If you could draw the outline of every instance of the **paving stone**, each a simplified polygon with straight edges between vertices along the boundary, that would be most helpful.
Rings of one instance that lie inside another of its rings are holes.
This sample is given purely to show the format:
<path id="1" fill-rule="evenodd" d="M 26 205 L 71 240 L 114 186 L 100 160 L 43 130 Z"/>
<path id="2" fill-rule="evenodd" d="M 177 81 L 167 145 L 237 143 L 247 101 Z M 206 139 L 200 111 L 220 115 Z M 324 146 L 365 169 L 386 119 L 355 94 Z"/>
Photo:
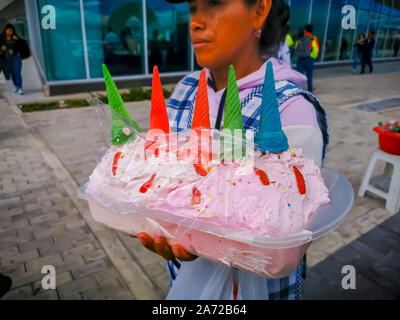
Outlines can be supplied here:
<path id="1" fill-rule="evenodd" d="M 28 300 L 59 300 L 59 298 L 58 294 L 56 290 L 49 289 L 49 290 L 40 291 L 31 298 Z"/>
<path id="2" fill-rule="evenodd" d="M 4 267 L 17 264 L 22 263 L 29 260 L 34 259 L 39 257 L 38 251 L 36 250 L 31 250 L 24 252 L 10 257 L 4 258 L 2 259 L 2 263 Z"/>
<path id="3" fill-rule="evenodd" d="M 82 245 L 75 247 L 71 247 L 71 249 L 65 250 L 62 253 L 64 259 L 68 259 L 68 257 L 78 255 L 82 255 L 91 251 L 92 250 L 94 250 L 94 245 L 91 243 L 86 243 Z"/>
<path id="4" fill-rule="evenodd" d="M 50 212 L 48 213 L 33 217 L 29 219 L 31 224 L 33 224 L 45 222 L 51 220 L 53 220 L 59 218 L 59 215 L 55 212 Z"/>
<path id="5" fill-rule="evenodd" d="M 84 253 L 84 257 L 87 263 L 89 263 L 103 259 L 107 257 L 104 251 L 105 250 L 99 249 L 98 250 L 87 252 L 85 255 Z"/>
<path id="6" fill-rule="evenodd" d="M 6 248 L 7 249 L 0 250 L 0 259 L 3 259 L 9 257 L 16 256 L 19 252 L 17 245 L 12 247 Z"/>
<path id="7" fill-rule="evenodd" d="M 26 285 L 26 286 L 9 291 L 2 299 L 7 300 L 23 300 L 31 298 L 33 295 L 32 288 L 30 285 Z"/>
<path id="8" fill-rule="evenodd" d="M 79 279 L 103 269 L 107 268 L 107 263 L 103 260 L 99 260 L 101 261 L 96 261 L 92 263 L 71 268 L 71 270 L 72 274 L 75 279 Z"/>
<path id="9" fill-rule="evenodd" d="M 93 274 L 96 278 L 99 283 L 112 279 L 117 278 L 119 277 L 119 273 L 117 271 L 114 267 L 109 267 L 109 268 L 99 271 Z"/>
<path id="10" fill-rule="evenodd" d="M 83 298 L 87 300 L 91 300 L 98 299 L 106 297 L 111 296 L 121 291 L 122 287 L 116 279 L 111 279 L 113 280 L 108 280 L 103 282 L 101 286 L 95 288 L 82 291 Z"/>
<path id="11" fill-rule="evenodd" d="M 27 271 L 29 272 L 33 272 L 38 270 L 41 271 L 44 265 L 51 265 L 55 266 L 59 265 L 63 263 L 63 260 L 60 254 L 51 254 L 53 255 L 44 256 L 39 258 L 33 259 L 30 260 L 25 263 Z"/>
<path id="12" fill-rule="evenodd" d="M 45 256 L 51 254 L 62 252 L 69 249 L 73 248 L 74 246 L 71 240 L 70 239 L 66 239 L 63 241 L 58 241 L 57 243 L 49 242 L 43 246 L 39 247 L 39 252 L 41 256 Z"/>
<path id="13" fill-rule="evenodd" d="M 93 276 L 89 276 L 84 278 L 78 279 L 63 285 L 57 287 L 57 291 L 59 292 L 61 299 L 66 299 L 67 296 L 71 294 L 75 294 L 79 292 L 81 292 L 85 290 L 95 289 L 98 285 L 94 277 Z"/>
<path id="14" fill-rule="evenodd" d="M 24 242 L 19 244 L 19 247 L 22 253 L 23 252 L 28 251 L 34 249 L 40 249 L 38 248 L 48 245 L 46 246 L 50 246 L 54 245 L 53 238 L 49 236 L 50 237 L 47 237 L 35 240 Z"/>
<path id="15" fill-rule="evenodd" d="M 121 291 L 114 295 L 109 298 L 112 300 L 135 300 L 135 298 L 133 294 L 129 291 L 127 290 L 125 291 Z"/>
<path id="16" fill-rule="evenodd" d="M 65 231 L 65 226 L 63 225 L 56 225 L 58 226 L 51 227 L 44 230 L 34 232 L 34 235 L 35 239 L 39 239 L 45 237 L 46 237 L 57 234 L 62 233 Z"/>

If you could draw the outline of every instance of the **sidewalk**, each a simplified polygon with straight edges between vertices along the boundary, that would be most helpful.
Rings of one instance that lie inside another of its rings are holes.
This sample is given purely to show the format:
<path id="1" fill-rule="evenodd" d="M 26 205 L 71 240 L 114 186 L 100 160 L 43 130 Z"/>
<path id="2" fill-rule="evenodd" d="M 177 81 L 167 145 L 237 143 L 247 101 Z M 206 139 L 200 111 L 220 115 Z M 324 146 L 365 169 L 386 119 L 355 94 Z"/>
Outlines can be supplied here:
<path id="1" fill-rule="evenodd" d="M 164 298 L 168 291 L 168 278 L 163 259 L 143 248 L 138 240 L 98 225 L 91 218 L 86 203 L 76 198 L 76 188 L 85 183 L 96 164 L 95 155 L 102 145 L 102 133 L 98 124 L 96 112 L 91 107 L 21 114 L 16 106 L 17 101 L 7 93 L 8 104 L 4 102 L 0 103 L 3 117 L 0 121 L 0 247 L 0 271 L 11 275 L 15 281 L 13 288 L 4 298 L 73 299 L 119 298 L 115 292 L 126 298 Z M 355 268 L 369 281 L 367 286 L 361 287 L 350 297 L 369 298 L 372 290 L 378 298 L 392 297 L 400 287 L 398 281 L 400 274 L 399 228 L 390 230 L 390 236 L 384 227 L 390 221 L 398 221 L 398 215 L 394 217 L 384 209 L 384 201 L 368 196 L 361 198 L 355 195 L 355 204 L 345 221 L 335 231 L 313 243 L 308 251 L 309 276 L 305 281 L 304 298 L 347 298 L 340 290 L 341 267 L 345 264 L 356 264 Z M 375 65 L 376 73 L 369 75 L 353 75 L 348 67 L 334 68 L 334 75 L 327 69 L 317 70 L 315 84 L 318 96 L 326 107 L 329 119 L 331 140 L 325 166 L 342 172 L 351 181 L 356 195 L 370 157 L 377 146 L 377 136 L 371 129 L 377 122 L 392 119 L 400 119 L 400 108 L 389 109 L 381 112 L 364 112 L 355 107 L 361 103 L 399 97 L 400 62 Z M 38 268 L 52 261 L 56 266 L 59 276 L 56 291 L 36 291 L 43 276 Z M 142 129 L 148 130 L 150 102 L 127 103 L 128 110 Z M 380 276 L 378 283 L 368 280 L 377 269 Z M 370 240 L 376 236 L 378 241 L 386 241 L 384 246 L 377 246 Z M 369 263 L 371 254 L 378 258 L 378 264 Z M 319 292 L 313 288 L 317 283 L 321 283 Z"/>

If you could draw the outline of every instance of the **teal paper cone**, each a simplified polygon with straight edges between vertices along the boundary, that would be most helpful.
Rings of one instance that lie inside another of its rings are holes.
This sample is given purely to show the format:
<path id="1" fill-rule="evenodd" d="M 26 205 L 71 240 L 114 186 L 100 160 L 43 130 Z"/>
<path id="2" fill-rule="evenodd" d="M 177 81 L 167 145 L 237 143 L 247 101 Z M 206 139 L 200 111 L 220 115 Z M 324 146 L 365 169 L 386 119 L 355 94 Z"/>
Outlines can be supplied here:
<path id="1" fill-rule="evenodd" d="M 289 148 L 287 138 L 282 129 L 278 102 L 275 87 L 275 82 L 273 72 L 273 67 L 271 62 L 267 62 L 265 76 L 262 101 L 260 113 L 260 120 L 258 130 L 255 136 L 254 140 L 256 147 L 262 152 L 278 153 L 286 151 Z"/>

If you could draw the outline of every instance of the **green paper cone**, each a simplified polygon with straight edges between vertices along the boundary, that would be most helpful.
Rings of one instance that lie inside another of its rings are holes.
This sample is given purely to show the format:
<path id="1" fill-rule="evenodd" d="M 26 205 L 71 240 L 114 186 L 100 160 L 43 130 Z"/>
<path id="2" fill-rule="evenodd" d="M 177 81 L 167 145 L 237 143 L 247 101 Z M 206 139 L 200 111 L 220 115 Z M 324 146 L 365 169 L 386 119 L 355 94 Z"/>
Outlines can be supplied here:
<path id="1" fill-rule="evenodd" d="M 225 107 L 224 114 L 224 129 L 230 130 L 232 135 L 234 134 L 234 130 L 240 129 L 242 138 L 243 141 L 239 141 L 235 140 L 232 142 L 228 142 L 233 144 L 233 150 L 242 147 L 242 151 L 238 154 L 242 158 L 245 154 L 245 146 L 242 142 L 245 141 L 244 129 L 241 110 L 241 105 L 240 101 L 239 92 L 236 80 L 234 67 L 230 64 L 229 70 L 227 91 Z M 223 159 L 228 155 L 222 155 Z M 220 145 L 224 146 L 224 142 Z"/>
<path id="2" fill-rule="evenodd" d="M 102 65 L 105 82 L 107 93 L 108 102 L 111 109 L 111 118 L 112 122 L 111 137 L 111 145 L 122 145 L 136 137 L 134 133 L 131 129 L 129 134 L 124 133 L 123 129 L 128 127 L 127 123 L 139 132 L 141 131 L 139 127 L 131 118 L 128 111 L 125 106 L 117 88 L 105 64 Z"/>

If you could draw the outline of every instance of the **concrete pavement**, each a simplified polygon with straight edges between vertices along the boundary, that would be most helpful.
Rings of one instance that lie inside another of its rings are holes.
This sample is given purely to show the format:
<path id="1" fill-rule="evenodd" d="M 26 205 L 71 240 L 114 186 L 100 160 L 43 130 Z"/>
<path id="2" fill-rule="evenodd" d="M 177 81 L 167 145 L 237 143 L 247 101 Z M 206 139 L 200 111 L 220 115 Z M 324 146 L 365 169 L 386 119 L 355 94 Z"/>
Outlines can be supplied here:
<path id="1" fill-rule="evenodd" d="M 96 111 L 90 107 L 21 114 L 16 106 L 17 101 L 7 94 L 8 103 L 1 101 L 2 118 L 0 124 L 0 272 L 9 273 L 16 281 L 5 299 L 22 298 L 55 299 L 138 298 L 164 298 L 168 290 L 168 278 L 163 259 L 143 248 L 138 241 L 125 234 L 104 228 L 92 221 L 85 202 L 76 198 L 76 187 L 85 183 L 96 164 L 95 155 L 103 144 L 102 131 L 98 124 Z M 315 84 L 318 90 L 317 95 L 325 105 L 329 119 L 331 140 L 325 166 L 343 172 L 350 181 L 356 193 L 372 153 L 377 146 L 377 136 L 371 129 L 378 122 L 393 118 L 400 119 L 400 107 L 380 112 L 366 112 L 355 108 L 359 103 L 399 97 L 400 62 L 377 64 L 375 74 L 361 76 L 351 74 L 348 67 L 317 70 Z M 355 244 L 365 235 L 380 229 L 387 219 L 398 219 L 384 209 L 384 201 L 368 196 L 361 198 L 356 196 L 354 206 L 344 223 L 333 232 L 313 243 L 308 251 L 309 278 L 305 282 L 305 298 L 319 297 L 308 293 L 306 285 L 340 273 L 342 260 L 325 268 L 321 266 L 343 250 L 353 252 L 363 258 L 359 261 L 364 267 L 369 255 L 362 249 L 373 247 L 369 241 L 364 246 Z M 398 230 L 388 238 L 394 240 L 385 245 L 387 249 L 381 258 L 393 262 L 393 266 L 387 266 L 379 272 L 390 290 L 383 289 L 386 294 L 394 294 L 400 270 L 396 267 L 399 261 Z M 53 262 L 60 271 L 61 283 L 56 291 L 38 291 L 38 280 L 42 278 L 38 267 L 45 263 Z M 127 103 L 132 116 L 144 130 L 148 129 L 150 102 Z M 331 296 L 345 298 L 332 289 Z M 358 297 L 363 298 L 364 291 L 358 291 Z M 374 282 L 368 289 L 380 286 Z M 385 254 L 390 254 L 390 258 L 384 258 Z"/>

